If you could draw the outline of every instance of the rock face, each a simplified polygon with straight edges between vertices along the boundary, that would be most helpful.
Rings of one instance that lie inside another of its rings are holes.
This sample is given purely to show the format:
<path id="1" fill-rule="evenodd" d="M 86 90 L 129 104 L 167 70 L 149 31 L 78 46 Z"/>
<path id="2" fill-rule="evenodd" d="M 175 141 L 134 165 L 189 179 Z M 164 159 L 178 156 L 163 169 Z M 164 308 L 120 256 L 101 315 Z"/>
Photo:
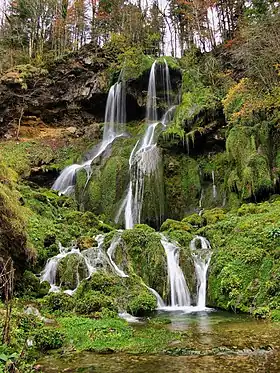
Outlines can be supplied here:
<path id="1" fill-rule="evenodd" d="M 112 64 L 116 64 L 118 56 L 106 55 L 106 52 L 92 44 L 88 44 L 76 52 L 68 55 L 64 58 L 52 62 L 45 70 L 29 65 L 17 66 L 3 74 L 0 78 L 0 136 L 4 135 L 9 128 L 17 128 L 18 124 L 26 120 L 26 118 L 32 117 L 48 125 L 68 127 L 72 129 L 90 125 L 95 122 L 102 122 L 104 118 L 107 95 L 110 87 L 118 78 L 121 66 L 116 67 L 112 74 Z M 149 66 L 135 78 L 127 78 L 127 121 L 142 120 L 145 116 L 145 111 L 149 72 Z M 180 87 L 181 75 L 180 70 L 175 68 L 171 70 L 171 87 L 177 91 Z"/>
<path id="2" fill-rule="evenodd" d="M 46 70 L 34 68 L 30 65 L 18 66 L 12 71 L 7 72 L 1 79 L 0 90 L 0 134 L 2 134 L 13 121 L 17 121 L 24 115 L 32 115 L 40 118 L 46 123 L 50 123 L 54 124 L 58 122 L 64 124 L 68 127 L 75 126 L 102 119 L 106 100 L 107 82 L 106 76 L 104 72 L 108 63 L 101 50 L 97 50 L 93 45 L 88 45 L 77 54 L 73 54 L 64 59 L 55 62 Z"/>

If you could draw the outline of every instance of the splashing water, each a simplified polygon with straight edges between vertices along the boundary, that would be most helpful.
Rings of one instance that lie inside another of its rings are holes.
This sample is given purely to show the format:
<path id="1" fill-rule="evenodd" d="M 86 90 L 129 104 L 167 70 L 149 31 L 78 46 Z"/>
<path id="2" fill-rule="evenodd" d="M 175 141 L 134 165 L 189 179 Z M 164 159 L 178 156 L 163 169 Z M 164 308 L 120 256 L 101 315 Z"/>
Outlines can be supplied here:
<path id="1" fill-rule="evenodd" d="M 211 248 L 209 241 L 205 238 L 201 236 L 197 236 L 191 241 L 190 246 L 192 256 L 194 260 L 195 268 L 197 279 L 197 284 L 198 291 L 197 304 L 198 308 L 204 309 L 206 306 L 206 300 L 207 278 L 207 273 L 211 258 L 212 253 Z M 200 243 L 200 247 L 197 246 L 197 243 Z"/>
<path id="2" fill-rule="evenodd" d="M 168 271 L 168 277 L 170 286 L 171 298 L 171 307 L 186 307 L 190 306 L 190 293 L 183 273 L 179 265 L 179 248 L 176 243 L 169 241 L 166 237 L 162 235 L 161 238 L 161 243 L 165 250 L 167 259 Z"/>
<path id="3" fill-rule="evenodd" d="M 117 138 L 124 136 L 124 127 L 126 119 L 126 109 L 125 86 L 124 82 L 122 80 L 122 71 L 119 78 L 119 81 L 112 86 L 109 91 L 106 105 L 105 116 L 105 121 L 103 133 L 103 141 L 95 148 L 93 153 L 90 158 L 81 164 L 74 164 L 67 167 L 63 170 L 51 188 L 59 192 L 60 194 L 69 195 L 73 193 L 75 189 L 76 179 L 76 175 L 79 170 L 84 169 L 87 174 L 86 186 L 91 176 L 91 166 L 94 160 L 95 160 L 103 154 Z"/>

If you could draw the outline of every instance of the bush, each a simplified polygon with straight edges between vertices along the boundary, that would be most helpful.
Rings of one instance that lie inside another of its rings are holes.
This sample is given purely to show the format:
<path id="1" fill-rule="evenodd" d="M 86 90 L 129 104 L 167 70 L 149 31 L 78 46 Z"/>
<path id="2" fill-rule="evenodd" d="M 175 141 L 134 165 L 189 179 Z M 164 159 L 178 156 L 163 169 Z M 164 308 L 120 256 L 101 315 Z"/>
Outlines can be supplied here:
<path id="1" fill-rule="evenodd" d="M 37 349 L 44 351 L 61 348 L 63 344 L 64 340 L 64 335 L 60 332 L 56 330 L 49 328 L 45 327 L 36 331 L 34 335 L 34 339 Z"/>
<path id="2" fill-rule="evenodd" d="M 137 316 L 144 316 L 150 313 L 156 309 L 157 303 L 156 298 L 151 294 L 147 292 L 134 297 L 129 301 L 128 306 L 128 310 L 132 315 Z"/>
<path id="3" fill-rule="evenodd" d="M 41 283 L 39 278 L 36 275 L 29 271 L 25 271 L 21 280 L 17 284 L 16 292 L 18 296 L 25 297 L 23 296 L 30 298 L 41 298 L 48 294 L 50 287 L 49 283 L 45 281 Z"/>
<path id="4" fill-rule="evenodd" d="M 78 300 L 76 303 L 75 311 L 78 313 L 83 314 L 91 314 L 97 312 L 101 312 L 104 308 L 114 311 L 116 310 L 116 307 L 112 298 L 108 296 L 101 294 L 103 293 L 93 291 L 89 291 L 83 298 Z"/>
<path id="5" fill-rule="evenodd" d="M 75 306 L 75 302 L 73 298 L 69 295 L 61 292 L 59 293 L 52 293 L 45 297 L 44 301 L 47 307 L 50 311 L 71 311 L 73 310 Z"/>

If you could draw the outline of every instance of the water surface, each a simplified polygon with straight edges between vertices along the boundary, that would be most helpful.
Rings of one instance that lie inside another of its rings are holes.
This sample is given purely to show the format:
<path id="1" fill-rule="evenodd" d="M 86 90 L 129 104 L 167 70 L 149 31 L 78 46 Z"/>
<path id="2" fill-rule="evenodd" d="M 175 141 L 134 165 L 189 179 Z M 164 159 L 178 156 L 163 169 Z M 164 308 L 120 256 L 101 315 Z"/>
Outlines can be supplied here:
<path id="1" fill-rule="evenodd" d="M 243 373 L 280 373 L 280 324 L 257 320 L 245 315 L 234 315 L 226 312 L 214 311 L 207 311 L 192 313 L 186 313 L 182 310 L 168 312 L 164 311 L 159 312 L 157 319 L 164 321 L 160 327 L 180 331 L 183 335 L 182 341 L 176 340 L 172 341 L 161 354 L 153 355 L 132 355 L 120 353 L 105 355 L 86 352 L 80 353 L 70 353 L 57 357 L 47 356 L 39 362 L 43 366 L 42 371 L 48 373 L 56 372 L 115 373 L 189 373 L 212 372 L 218 373 L 222 372 Z M 144 328 L 145 324 L 133 326 Z"/>

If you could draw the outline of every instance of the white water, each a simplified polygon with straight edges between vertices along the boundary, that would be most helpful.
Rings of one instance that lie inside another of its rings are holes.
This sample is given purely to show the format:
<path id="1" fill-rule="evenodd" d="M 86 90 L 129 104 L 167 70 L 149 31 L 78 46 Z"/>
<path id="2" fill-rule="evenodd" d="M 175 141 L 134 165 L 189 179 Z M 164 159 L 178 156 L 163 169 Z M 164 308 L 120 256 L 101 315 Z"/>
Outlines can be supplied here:
<path id="1" fill-rule="evenodd" d="M 160 153 L 156 145 L 157 139 L 157 135 L 156 131 L 159 124 L 162 125 L 161 131 L 165 127 L 172 118 L 176 106 L 171 106 L 171 100 L 170 95 L 171 89 L 171 85 L 168 65 L 165 60 L 164 66 L 159 65 L 161 74 L 162 84 L 164 91 L 164 99 L 167 109 L 160 121 L 158 120 L 157 101 L 157 83 L 159 78 L 157 70 L 158 63 L 155 61 L 152 66 L 150 73 L 147 98 L 146 113 L 146 119 L 147 127 L 142 140 L 137 142 L 131 153 L 129 161 L 129 166 L 130 180 L 126 196 L 116 217 L 116 221 L 118 221 L 124 209 L 125 229 L 131 229 L 136 224 L 141 222 L 141 215 L 143 204 L 145 185 L 144 181 L 146 176 L 156 175 L 157 170 L 161 159 Z"/>
<path id="2" fill-rule="evenodd" d="M 207 273 L 211 258 L 212 253 L 211 248 L 209 241 L 205 238 L 201 236 L 197 236 L 191 241 L 190 246 L 191 252 L 194 260 L 195 268 L 197 279 L 197 286 L 198 290 L 197 299 L 197 307 L 202 308 L 202 309 L 206 307 L 206 301 L 207 279 Z M 199 243 L 200 247 L 197 246 L 197 243 Z"/>
<path id="3" fill-rule="evenodd" d="M 60 194 L 69 195 L 73 193 L 75 189 L 76 179 L 76 173 L 83 168 L 87 174 L 87 184 L 91 176 L 91 166 L 94 160 L 102 155 L 118 137 L 124 136 L 124 126 L 126 119 L 126 109 L 125 86 L 123 82 L 119 81 L 112 86 L 109 91 L 105 111 L 105 119 L 102 142 L 97 146 L 90 158 L 81 164 L 74 164 L 69 166 L 64 169 L 56 180 L 52 187 L 53 190 L 59 191 Z M 121 79 L 122 72 L 119 79 Z"/>
<path id="4" fill-rule="evenodd" d="M 147 286 L 147 287 L 152 294 L 156 297 L 157 301 L 157 307 L 161 309 L 165 307 L 166 307 L 166 306 L 162 298 L 156 290 Z"/>
<path id="5" fill-rule="evenodd" d="M 217 197 L 217 188 L 215 184 L 215 173 L 216 172 L 212 171 L 212 185 L 213 193 L 212 191 L 213 195 L 213 199 L 216 199 Z"/>
<path id="6" fill-rule="evenodd" d="M 104 239 L 104 235 L 99 235 L 96 238 L 99 247 L 95 248 L 91 248 L 86 250 L 80 251 L 74 244 L 71 248 L 66 248 L 59 244 L 59 254 L 48 260 L 46 265 L 44 269 L 41 274 L 40 278 L 41 282 L 46 281 L 51 285 L 50 292 L 57 292 L 61 290 L 61 286 L 56 283 L 57 273 L 58 266 L 60 261 L 67 256 L 75 254 L 81 257 L 84 262 L 87 269 L 87 275 L 85 278 L 89 278 L 92 274 L 105 264 L 106 259 L 102 250 Z M 63 292 L 72 295 L 77 288 L 81 280 L 85 279 L 84 278 L 80 278 L 77 272 L 77 284 L 76 289 L 68 289 Z"/>
<path id="7" fill-rule="evenodd" d="M 171 296 L 171 307 L 185 307 L 190 306 L 190 293 L 188 288 L 186 282 L 184 275 L 179 265 L 179 247 L 173 242 L 168 241 L 166 237 L 162 235 L 161 243 L 165 250 L 167 259 L 168 271 L 168 276 L 170 288 Z"/>
<path id="8" fill-rule="evenodd" d="M 107 251 L 107 254 L 111 265 L 114 270 L 118 276 L 125 278 L 126 277 L 130 277 L 126 274 L 117 266 L 112 257 L 113 257 L 116 249 L 119 244 L 120 244 L 121 240 L 121 232 L 119 231 L 113 238 L 111 242 L 110 246 Z"/>

